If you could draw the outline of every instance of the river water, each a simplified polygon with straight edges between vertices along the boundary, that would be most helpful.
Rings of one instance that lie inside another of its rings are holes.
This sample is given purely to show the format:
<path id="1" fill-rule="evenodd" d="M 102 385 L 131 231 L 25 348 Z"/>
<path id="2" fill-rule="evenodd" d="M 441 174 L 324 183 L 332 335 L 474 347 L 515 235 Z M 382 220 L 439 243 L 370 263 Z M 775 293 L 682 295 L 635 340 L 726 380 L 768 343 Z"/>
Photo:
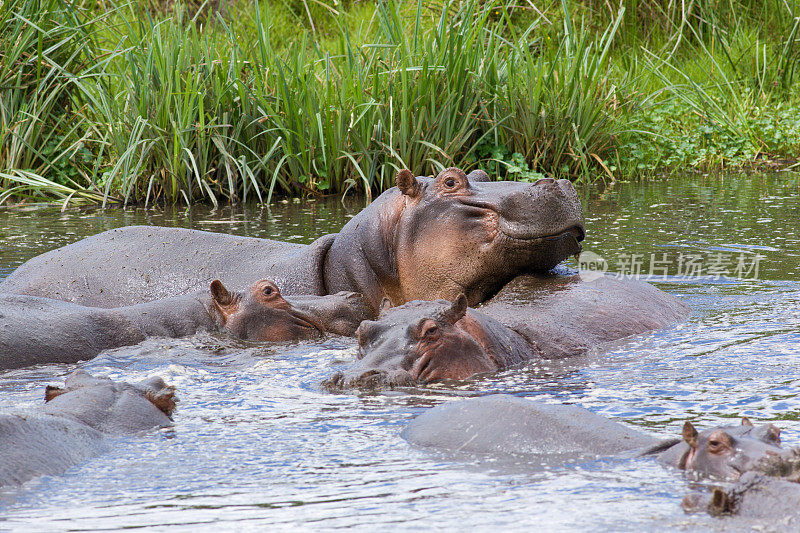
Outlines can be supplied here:
<path id="1" fill-rule="evenodd" d="M 482 458 L 471 461 L 412 447 L 398 436 L 406 422 L 432 405 L 462 397 L 504 392 L 548 402 L 573 402 L 661 437 L 678 436 L 684 419 L 703 427 L 745 415 L 756 421 L 772 421 L 784 429 L 784 443 L 800 443 L 800 182 L 796 175 L 675 179 L 665 183 L 617 184 L 605 191 L 583 190 L 588 229 L 582 266 L 618 272 L 650 274 L 655 285 L 683 299 L 693 308 L 690 318 L 680 325 L 620 342 L 600 354 L 561 364 L 536 363 L 461 384 L 376 393 L 352 391 L 331 395 L 318 384 L 354 359 L 354 342 L 342 338 L 268 346 L 250 345 L 208 333 L 181 340 L 151 339 L 138 346 L 112 350 L 80 365 L 50 365 L 0 372 L 0 408 L 40 405 L 46 383 L 56 384 L 75 368 L 131 382 L 157 373 L 178 388 L 180 401 L 174 428 L 118 440 L 108 452 L 57 477 L 44 477 L 0 494 L 0 530 L 30 531 L 97 530 L 150 527 L 160 530 L 232 530 L 423 529 L 460 530 L 466 528 L 529 531 L 726 531 L 742 525 L 700 515 L 684 515 L 679 504 L 688 487 L 682 476 L 649 460 L 601 460 L 543 471 L 519 461 L 511 465 Z M 30 206 L 0 209 L 0 279 L 29 257 L 104 230 L 134 223 L 178 226 L 306 243 L 337 229 L 363 205 L 333 200 L 277 203 L 272 208 L 167 210 L 119 209 L 60 210 Z M 781 524 L 756 524 L 762 530 L 781 530 Z"/>

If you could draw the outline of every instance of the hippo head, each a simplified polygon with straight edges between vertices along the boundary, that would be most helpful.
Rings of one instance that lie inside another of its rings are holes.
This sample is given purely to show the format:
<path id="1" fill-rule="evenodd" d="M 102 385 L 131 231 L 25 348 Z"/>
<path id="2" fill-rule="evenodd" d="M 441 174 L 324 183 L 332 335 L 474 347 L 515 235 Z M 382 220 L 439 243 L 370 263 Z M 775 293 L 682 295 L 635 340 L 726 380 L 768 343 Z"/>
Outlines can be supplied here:
<path id="1" fill-rule="evenodd" d="M 678 467 L 700 476 L 709 476 L 729 480 L 737 480 L 741 474 L 758 466 L 765 458 L 778 455 L 783 451 L 780 447 L 780 430 L 773 425 L 754 426 L 749 419 L 743 418 L 741 426 L 711 428 L 699 433 L 689 421 L 685 422 L 682 433 L 684 441 L 688 446 L 679 461 Z"/>
<path id="2" fill-rule="evenodd" d="M 135 384 L 113 381 L 109 378 L 93 376 L 82 370 L 77 370 L 66 378 L 64 387 L 50 386 L 46 387 L 44 413 L 71 418 L 100 431 L 113 434 L 122 434 L 171 425 L 171 417 L 176 405 L 175 388 L 166 384 L 160 377 L 153 377 Z"/>
<path id="3" fill-rule="evenodd" d="M 244 292 L 229 291 L 219 280 L 214 280 L 210 287 L 212 302 L 216 317 L 222 328 L 238 338 L 255 341 L 286 341 L 316 338 L 326 330 L 311 313 L 292 304 L 282 297 L 276 284 L 269 280 L 264 279 L 257 282 Z"/>
<path id="4" fill-rule="evenodd" d="M 384 386 L 400 386 L 452 379 L 465 379 L 477 373 L 496 370 L 501 366 L 489 349 L 481 332 L 481 326 L 467 311 L 467 298 L 461 293 L 453 303 L 445 300 L 429 301 L 414 301 L 392 308 L 387 298 L 381 306 L 381 313 L 377 321 L 367 320 L 361 323 L 356 333 L 358 340 L 358 354 L 356 363 L 344 372 L 339 372 L 322 384 L 327 387 L 336 389 L 347 387 L 372 388 Z"/>
<path id="5" fill-rule="evenodd" d="M 413 175 L 409 170 L 401 170 L 397 176 L 397 187 L 389 190 L 348 223 L 338 235 L 328 254 L 326 276 L 327 288 L 358 287 L 375 309 L 385 296 L 396 306 L 414 300 L 454 299 L 458 294 L 464 293 L 470 306 L 483 301 L 510 279 L 525 270 L 546 271 L 582 249 L 578 243 L 585 237 L 582 207 L 570 181 L 545 178 L 534 183 L 490 182 L 485 172 L 475 171 L 467 175 L 459 168 L 446 168 L 434 178 Z M 331 266 L 344 263 L 348 265 L 362 264 L 362 272 L 357 276 Z M 349 276 L 347 285 L 338 279 Z"/>

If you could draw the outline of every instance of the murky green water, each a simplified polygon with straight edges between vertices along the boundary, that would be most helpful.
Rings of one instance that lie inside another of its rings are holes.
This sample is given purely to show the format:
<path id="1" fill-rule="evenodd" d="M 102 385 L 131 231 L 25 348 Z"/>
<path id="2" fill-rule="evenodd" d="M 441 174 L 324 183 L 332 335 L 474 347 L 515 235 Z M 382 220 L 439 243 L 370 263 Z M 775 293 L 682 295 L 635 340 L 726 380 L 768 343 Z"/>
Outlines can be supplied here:
<path id="1" fill-rule="evenodd" d="M 46 383 L 56 383 L 77 366 L 117 379 L 137 380 L 157 373 L 178 387 L 181 398 L 174 429 L 121 440 L 110 452 L 57 477 L 46 477 L 0 495 L 0 529 L 33 531 L 102 530 L 135 527 L 184 530 L 328 529 L 354 526 L 363 530 L 495 528 L 499 530 L 602 531 L 727 530 L 732 525 L 705 516 L 685 516 L 678 506 L 687 486 L 681 476 L 650 461 L 598 461 L 542 473 L 516 468 L 471 465 L 409 446 L 398 434 L 408 420 L 429 406 L 458 396 L 506 392 L 547 401 L 572 402 L 660 435 L 677 435 L 686 417 L 703 426 L 741 415 L 779 423 L 786 443 L 800 443 L 800 185 L 797 176 L 673 180 L 668 183 L 620 184 L 602 194 L 586 194 L 587 250 L 602 257 L 608 270 L 652 274 L 657 285 L 687 301 L 694 311 L 685 323 L 623 342 L 600 355 L 573 362 L 545 365 L 535 363 L 456 387 L 441 386 L 404 392 L 328 394 L 318 383 L 354 358 L 354 344 L 347 339 L 264 347 L 243 344 L 207 334 L 180 340 L 151 339 L 139 346 L 112 350 L 82 365 L 48 365 L 0 373 L 0 407 L 38 405 Z M 32 256 L 102 230 L 134 223 L 171 225 L 302 242 L 336 230 L 361 206 L 333 201 L 279 204 L 270 208 L 146 212 L 142 210 L 70 211 L 25 208 L 0 210 L 0 278 Z"/>

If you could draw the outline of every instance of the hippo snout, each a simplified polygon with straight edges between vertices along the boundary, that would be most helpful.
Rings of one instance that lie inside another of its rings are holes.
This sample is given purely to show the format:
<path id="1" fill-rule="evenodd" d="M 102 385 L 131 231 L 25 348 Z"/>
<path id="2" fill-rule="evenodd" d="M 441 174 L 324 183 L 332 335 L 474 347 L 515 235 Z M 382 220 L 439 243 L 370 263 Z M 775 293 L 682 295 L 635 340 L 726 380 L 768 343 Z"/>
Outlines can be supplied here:
<path id="1" fill-rule="evenodd" d="M 531 184 L 522 185 L 512 193 L 505 195 L 499 204 L 500 222 L 500 229 L 506 236 L 514 239 L 525 240 L 557 236 L 570 232 L 580 241 L 584 235 L 584 223 L 581 204 L 572 183 L 563 179 L 543 178 Z"/>
<path id="2" fill-rule="evenodd" d="M 401 369 L 388 371 L 375 369 L 371 369 L 360 373 L 355 373 L 337 372 L 328 379 L 322 382 L 322 386 L 327 389 L 333 391 L 338 391 L 346 389 L 377 390 L 376 389 L 412 386 L 417 383 L 408 372 Z"/>

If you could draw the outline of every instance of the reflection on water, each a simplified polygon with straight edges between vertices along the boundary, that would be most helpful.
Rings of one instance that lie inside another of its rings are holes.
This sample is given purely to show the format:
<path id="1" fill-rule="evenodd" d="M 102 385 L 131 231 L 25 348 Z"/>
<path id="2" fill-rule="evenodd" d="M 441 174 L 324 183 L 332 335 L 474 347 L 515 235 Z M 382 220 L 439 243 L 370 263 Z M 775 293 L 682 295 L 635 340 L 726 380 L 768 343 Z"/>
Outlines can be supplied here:
<path id="1" fill-rule="evenodd" d="M 157 373 L 179 388 L 180 399 L 174 429 L 120 440 L 110 453 L 73 469 L 62 477 L 38 479 L 15 491 L 0 492 L 0 529 L 37 531 L 159 526 L 180 529 L 214 528 L 246 530 L 343 527 L 413 529 L 432 526 L 459 530 L 464 524 L 518 530 L 540 529 L 609 531 L 724 530 L 726 523 L 702 516 L 685 516 L 678 506 L 687 482 L 649 460 L 588 462 L 577 467 L 541 472 L 492 464 L 490 457 L 471 465 L 409 446 L 398 436 L 407 421 L 427 407 L 454 398 L 502 391 L 551 402 L 573 402 L 662 436 L 677 435 L 686 417 L 704 426 L 744 415 L 756 420 L 774 420 L 785 429 L 783 442 L 799 444 L 800 341 L 800 190 L 796 178 L 774 177 L 621 185 L 601 195 L 587 193 L 587 249 L 608 259 L 626 254 L 678 249 L 703 254 L 725 249 L 763 253 L 759 279 L 682 278 L 674 268 L 658 285 L 689 302 L 694 312 L 684 324 L 617 343 L 607 351 L 568 361 L 537 363 L 460 384 L 378 393 L 326 393 L 317 384 L 354 358 L 354 344 L 349 338 L 271 346 L 248 345 L 208 333 L 181 340 L 151 339 L 139 346 L 116 349 L 82 365 L 49 365 L 0 373 L 0 407 L 39 404 L 45 383 L 56 382 L 77 366 L 117 379 L 137 380 Z M 105 229 L 139 223 L 180 226 L 305 242 L 337 229 L 360 207 L 329 200 L 305 204 L 289 203 L 267 208 L 147 212 L 142 210 L 70 211 L 25 208 L 0 210 L 0 277 L 33 255 Z"/>

